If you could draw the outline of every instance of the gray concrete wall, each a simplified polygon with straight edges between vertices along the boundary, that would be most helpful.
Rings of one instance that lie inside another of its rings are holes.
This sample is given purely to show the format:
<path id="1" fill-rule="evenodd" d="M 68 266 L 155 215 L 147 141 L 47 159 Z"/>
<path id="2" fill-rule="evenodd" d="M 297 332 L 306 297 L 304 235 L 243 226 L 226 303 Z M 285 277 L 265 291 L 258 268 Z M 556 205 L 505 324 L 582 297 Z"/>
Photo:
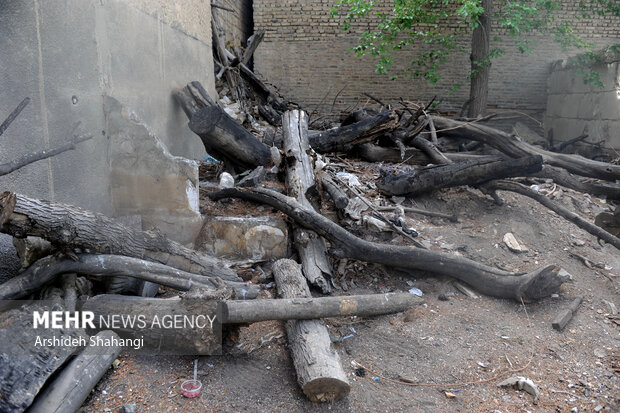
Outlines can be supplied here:
<path id="1" fill-rule="evenodd" d="M 552 134 L 554 142 L 565 141 L 585 133 L 589 135 L 588 141 L 598 142 L 605 139 L 607 148 L 620 150 L 620 55 L 592 67 L 599 75 L 604 87 L 600 88 L 584 83 L 583 78 L 575 70 L 570 68 L 566 60 L 555 62 L 548 81 L 548 96 L 544 127 L 547 136 Z"/>
<path id="2" fill-rule="evenodd" d="M 0 189 L 16 191 L 28 195 L 72 204 L 111 215 L 117 213 L 110 198 L 110 180 L 111 150 L 104 113 L 104 96 L 111 96 L 136 113 L 160 139 L 172 155 L 200 159 L 205 153 L 199 138 L 186 128 L 187 118 L 173 100 L 171 90 L 197 79 L 215 96 L 210 28 L 210 4 L 204 0 L 185 0 L 180 4 L 162 1 L 120 0 L 38 0 L 23 1 L 0 0 L 0 120 L 4 119 L 25 96 L 31 97 L 31 102 L 9 129 L 0 138 L 0 162 L 6 162 L 22 154 L 60 145 L 66 141 L 74 123 L 81 120 L 80 132 L 93 134 L 95 139 L 79 145 L 78 149 L 26 167 L 0 179 Z"/>

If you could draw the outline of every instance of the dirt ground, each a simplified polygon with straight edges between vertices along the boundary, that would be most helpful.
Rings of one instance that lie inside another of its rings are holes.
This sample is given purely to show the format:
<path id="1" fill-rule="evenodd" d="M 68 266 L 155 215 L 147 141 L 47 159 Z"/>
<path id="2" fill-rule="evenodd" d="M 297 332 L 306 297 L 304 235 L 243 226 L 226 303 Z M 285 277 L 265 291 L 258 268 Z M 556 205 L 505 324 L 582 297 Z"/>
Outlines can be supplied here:
<path id="1" fill-rule="evenodd" d="M 441 412 L 568 412 L 618 411 L 620 407 L 620 322 L 607 301 L 619 306 L 620 252 L 608 245 L 600 246 L 592 236 L 531 200 L 511 193 L 500 194 L 506 203 L 501 207 L 475 189 L 462 188 L 443 191 L 403 204 L 459 215 L 459 223 L 409 214 L 410 224 L 420 233 L 419 240 L 433 249 L 452 252 L 491 265 L 514 271 L 529 271 L 552 263 L 561 266 L 575 278 L 563 286 L 559 295 L 529 304 L 489 297 L 469 298 L 457 290 L 449 279 L 421 273 L 401 273 L 358 262 L 348 262 L 344 275 L 336 275 L 336 284 L 346 287 L 335 294 L 358 294 L 421 289 L 426 303 L 404 313 L 372 318 L 341 318 L 325 320 L 352 386 L 349 396 L 330 405 L 308 403 L 298 387 L 281 322 L 257 323 L 241 329 L 238 340 L 228 345 L 224 355 L 199 358 L 199 378 L 204 386 L 199 398 L 187 399 L 180 394 L 180 383 L 193 374 L 193 357 L 121 357 L 119 367 L 108 372 L 83 406 L 82 412 L 117 412 L 122 405 L 135 403 L 138 412 Z M 608 208 L 606 201 L 543 184 L 540 190 L 553 192 L 550 196 L 592 222 L 596 214 Z M 536 404 L 531 394 L 511 388 L 498 388 L 498 382 L 514 375 L 531 379 L 541 392 Z M 563 332 L 554 331 L 550 323 L 578 295 L 585 297 L 581 307 Z M 530 251 L 518 254 L 509 251 L 501 239 L 509 231 Z M 588 258 L 591 262 L 590 268 L 570 253 Z M 234 201 L 229 207 L 238 209 L 241 201 Z M 274 288 L 265 292 L 273 296 Z"/>

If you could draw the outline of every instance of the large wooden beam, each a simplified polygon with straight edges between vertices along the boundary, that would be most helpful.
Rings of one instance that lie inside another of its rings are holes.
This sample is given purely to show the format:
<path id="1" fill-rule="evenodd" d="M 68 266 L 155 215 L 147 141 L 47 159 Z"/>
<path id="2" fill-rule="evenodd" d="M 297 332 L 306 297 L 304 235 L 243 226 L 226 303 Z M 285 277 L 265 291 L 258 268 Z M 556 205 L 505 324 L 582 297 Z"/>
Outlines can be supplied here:
<path id="1" fill-rule="evenodd" d="M 428 155 L 419 149 L 411 148 L 406 148 L 404 156 L 405 159 L 402 159 L 399 149 L 383 147 L 369 143 L 356 146 L 356 153 L 364 160 L 370 162 L 375 162 L 420 165 L 424 166 L 434 162 Z M 473 154 L 465 152 L 462 153 L 458 152 L 445 152 L 444 155 L 453 162 L 472 161 L 495 161 L 503 159 L 498 156 Z"/>
<path id="2" fill-rule="evenodd" d="M 218 300 L 208 296 L 189 297 L 157 298 L 104 294 L 87 299 L 81 306 L 81 311 L 91 311 L 94 315 L 95 330 L 88 329 L 87 333 L 94 334 L 97 330 L 110 328 L 122 338 L 131 340 L 142 339 L 140 350 L 151 354 L 202 355 L 218 354 L 221 350 L 221 324 L 217 312 Z M 120 315 L 126 319 L 138 320 L 132 324 L 120 322 L 112 326 L 100 325 L 98 321 L 112 315 Z M 227 293 L 218 290 L 216 296 Z M 127 352 L 133 348 L 125 348 Z M 224 300 L 229 298 L 224 294 Z M 212 326 L 210 320 L 214 320 Z"/>
<path id="3" fill-rule="evenodd" d="M 233 165 L 252 170 L 258 166 L 268 165 L 271 161 L 271 154 L 268 147 L 261 142 L 218 106 L 207 106 L 192 115 L 189 124 L 190 129 L 200 137 L 208 153 L 218 159 L 229 162 Z"/>
<path id="4" fill-rule="evenodd" d="M 313 163 L 308 154 L 310 150 L 308 142 L 307 121 L 307 116 L 305 112 L 298 110 L 284 112 L 283 120 L 283 141 L 284 157 L 286 168 L 286 184 L 288 195 L 298 200 L 298 202 L 308 208 L 313 208 L 306 195 L 316 184 Z M 330 282 L 332 273 L 327 256 L 327 251 L 324 239 L 319 236 L 313 231 L 298 226 L 294 228 L 293 235 L 295 246 L 300 257 L 304 274 L 310 283 L 321 289 L 323 293 L 328 293 L 332 290 Z"/>
<path id="5" fill-rule="evenodd" d="M 474 186 L 495 179 L 499 179 L 517 176 L 523 176 L 542 170 L 542 156 L 529 156 L 522 158 L 490 162 L 482 161 L 468 161 L 439 166 L 424 168 L 410 172 L 394 174 L 388 171 L 383 173 L 381 179 L 377 182 L 377 186 L 382 193 L 392 196 L 398 196 L 402 195 L 413 196 L 432 191 L 438 189 L 466 185 Z"/>
<path id="6" fill-rule="evenodd" d="M 304 394 L 313 402 L 332 402 L 346 396 L 351 390 L 346 375 L 340 363 L 340 358 L 337 352 L 333 350 L 327 329 L 321 320 L 296 320 L 286 322 L 286 328 L 289 345 L 299 384 Z M 283 259 L 276 262 L 273 267 L 274 276 L 280 295 L 285 298 L 307 298 L 311 297 L 309 289 L 299 267 L 294 261 Z"/>
<path id="7" fill-rule="evenodd" d="M 270 320 L 302 320 L 317 319 L 329 317 L 352 316 L 373 316 L 401 312 L 415 305 L 421 304 L 423 300 L 419 297 L 408 293 L 389 293 L 383 294 L 357 295 L 353 296 L 268 299 L 245 301 L 226 301 L 221 303 L 222 322 L 226 324 L 256 322 Z"/>
<path id="8" fill-rule="evenodd" d="M 18 238 L 24 238 L 28 236 L 36 236 L 46 239 L 62 251 L 69 252 L 77 248 L 95 253 L 123 255 L 158 262 L 188 272 L 237 281 L 242 281 L 225 261 L 188 248 L 156 232 L 136 230 L 102 214 L 84 210 L 78 207 L 31 198 L 11 192 L 4 192 L 0 197 L 0 231 Z"/>
<path id="9" fill-rule="evenodd" d="M 310 146 L 317 152 L 321 152 L 348 151 L 356 145 L 368 142 L 381 135 L 394 129 L 397 125 L 395 117 L 391 111 L 384 111 L 377 115 L 349 125 L 343 126 L 325 131 L 313 133 L 309 137 Z"/>

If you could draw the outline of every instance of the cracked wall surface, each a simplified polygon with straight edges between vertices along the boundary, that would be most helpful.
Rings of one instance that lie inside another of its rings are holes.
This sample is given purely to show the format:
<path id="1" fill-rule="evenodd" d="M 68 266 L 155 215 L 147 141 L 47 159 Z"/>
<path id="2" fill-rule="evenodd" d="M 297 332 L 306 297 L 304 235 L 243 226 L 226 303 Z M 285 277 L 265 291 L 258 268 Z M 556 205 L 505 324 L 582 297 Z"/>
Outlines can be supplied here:
<path id="1" fill-rule="evenodd" d="M 78 145 L 77 149 L 23 168 L 0 179 L 0 188 L 39 198 L 68 203 L 112 216 L 125 213 L 123 207 L 112 199 L 113 184 L 119 180 L 111 172 L 111 136 L 106 124 L 104 105 L 107 96 L 112 97 L 133 110 L 159 139 L 171 155 L 201 160 L 205 153 L 202 143 L 187 127 L 188 119 L 172 97 L 172 90 L 194 80 L 200 81 L 210 94 L 215 94 L 210 24 L 210 3 L 205 0 L 184 0 L 180 2 L 129 0 L 36 0 L 20 1 L 0 0 L 0 116 L 2 120 L 27 96 L 31 102 L 0 138 L 0 162 L 6 162 L 22 154 L 59 146 L 67 141 L 75 123 L 81 122 L 77 132 L 94 135 L 93 139 Z"/>

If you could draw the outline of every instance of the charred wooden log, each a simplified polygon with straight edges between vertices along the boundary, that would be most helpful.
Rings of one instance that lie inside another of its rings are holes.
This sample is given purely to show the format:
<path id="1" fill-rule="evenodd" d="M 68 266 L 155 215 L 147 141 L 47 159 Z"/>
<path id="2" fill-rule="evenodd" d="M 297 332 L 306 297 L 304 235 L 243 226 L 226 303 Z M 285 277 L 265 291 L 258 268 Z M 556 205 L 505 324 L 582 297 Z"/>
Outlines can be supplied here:
<path id="1" fill-rule="evenodd" d="M 266 204 L 283 212 L 296 221 L 300 225 L 315 231 L 329 241 L 335 249 L 334 255 L 406 269 L 427 271 L 447 275 L 467 283 L 482 293 L 487 295 L 518 300 L 534 301 L 552 294 L 568 279 L 560 273 L 560 268 L 552 265 L 535 270 L 529 273 L 513 273 L 497 269 L 456 255 L 413 247 L 381 244 L 362 240 L 315 211 L 305 207 L 291 198 L 263 188 L 243 189 L 230 188 L 209 195 L 215 200 L 233 197 Z"/>
<path id="2" fill-rule="evenodd" d="M 416 165 L 427 165 L 434 162 L 427 154 L 420 150 L 413 148 L 407 148 L 405 152 L 405 159 L 403 160 L 398 149 L 394 148 L 388 148 L 368 143 L 356 146 L 356 154 L 366 161 L 371 162 L 398 163 L 402 163 Z M 478 154 L 444 152 L 443 154 L 452 162 L 473 161 L 488 162 L 501 160 L 503 158 L 492 155 L 476 155 Z"/>
<path id="3" fill-rule="evenodd" d="M 283 118 L 283 141 L 286 170 L 286 184 L 288 195 L 297 199 L 299 203 L 308 208 L 313 208 L 306 196 L 309 190 L 316 188 L 313 163 L 308 155 L 310 148 L 308 143 L 307 126 L 307 114 L 300 110 L 286 111 Z M 332 274 L 327 257 L 327 251 L 324 239 L 319 236 L 313 231 L 297 227 L 293 230 L 293 236 L 296 248 L 302 263 L 303 273 L 311 284 L 317 286 L 326 294 L 332 290 L 330 282 Z"/>
<path id="4" fill-rule="evenodd" d="M 195 81 L 188 84 L 182 89 L 175 90 L 173 94 L 190 120 L 189 125 L 190 129 L 200 137 L 207 152 L 216 158 L 243 169 L 252 169 L 258 166 L 268 165 L 271 161 L 271 156 L 268 147 L 262 143 L 258 139 L 239 124 L 214 102 L 199 82 Z"/>
<path id="5" fill-rule="evenodd" d="M 542 170 L 542 156 L 530 156 L 529 157 L 491 162 L 474 162 L 470 161 L 435 167 L 429 167 L 411 172 L 394 174 L 383 170 L 383 176 L 376 185 L 382 193 L 392 196 L 406 195 L 413 196 L 432 191 L 437 189 L 465 185 L 478 185 L 491 180 L 530 174 Z"/>
<path id="6" fill-rule="evenodd" d="M 242 126 L 228 115 L 224 110 L 217 106 L 210 106 L 201 109 L 192 115 L 189 124 L 190 129 L 200 137 L 208 153 L 214 157 L 245 169 L 252 169 L 258 166 L 268 165 L 271 161 L 271 154 L 268 147 L 262 143 Z"/>
<path id="7" fill-rule="evenodd" d="M 258 296 L 258 286 L 245 284 L 241 282 L 225 281 L 202 275 L 189 273 L 166 265 L 134 258 L 116 255 L 79 254 L 77 260 L 52 256 L 45 257 L 33 264 L 24 272 L 0 285 L 0 300 L 15 300 L 25 298 L 53 280 L 61 274 L 76 273 L 99 278 L 123 276 L 139 279 L 159 284 L 182 291 L 188 291 L 195 288 L 215 289 L 223 285 L 234 290 L 234 297 L 241 299 L 251 299 Z"/>
<path id="8" fill-rule="evenodd" d="M 102 214 L 90 212 L 73 206 L 30 198 L 10 192 L 4 192 L 0 197 L 0 231 L 18 238 L 36 236 L 46 239 L 62 251 L 71 251 L 76 248 L 96 253 L 121 255 L 158 262 L 187 272 L 218 277 L 235 281 L 240 281 L 235 272 L 229 268 L 228 264 L 224 261 L 188 248 L 158 233 L 136 230 Z"/>
<path id="9" fill-rule="evenodd" d="M 0 412 L 18 412 L 25 411 L 46 382 L 71 356 L 79 351 L 78 345 L 80 338 L 87 341 L 88 337 L 82 330 L 70 329 L 47 329 L 40 326 L 35 330 L 33 323 L 33 311 L 41 312 L 59 308 L 37 302 L 19 308 L 0 313 L 0 346 L 2 354 L 0 358 Z M 68 342 L 64 345 L 50 346 L 43 343 L 51 343 L 54 337 L 63 336 Z M 39 337 L 41 345 L 35 345 Z"/>
<path id="10" fill-rule="evenodd" d="M 417 296 L 407 293 L 388 293 L 386 294 L 356 295 L 355 296 L 291 298 L 281 299 L 266 299 L 247 301 L 226 301 L 221 303 L 221 317 L 224 324 L 259 322 L 269 320 L 309 320 L 329 317 L 352 316 L 373 316 L 401 312 L 415 305 L 420 305 L 424 301 Z"/>
<path id="11" fill-rule="evenodd" d="M 311 134 L 309 137 L 310 145 L 315 151 L 319 152 L 348 151 L 356 145 L 370 141 L 378 136 L 394 129 L 397 125 L 394 115 L 391 111 L 384 111 L 377 115 L 349 125 Z"/>
<path id="12" fill-rule="evenodd" d="M 505 132 L 484 125 L 461 122 L 438 116 L 433 116 L 432 118 L 437 128 L 442 129 L 441 133 L 446 135 L 460 137 L 482 142 L 513 158 L 519 158 L 531 155 L 541 155 L 545 164 L 560 167 L 577 175 L 612 181 L 620 179 L 620 165 L 615 165 L 608 163 L 591 160 L 578 155 L 565 154 L 552 152 L 531 145 L 520 140 L 516 137 Z"/>
<path id="13" fill-rule="evenodd" d="M 297 320 L 285 322 L 290 351 L 297 375 L 298 382 L 304 394 L 313 402 L 332 402 L 340 399 L 350 393 L 350 387 L 346 375 L 341 365 L 338 353 L 332 349 L 331 342 L 327 329 L 321 320 Z M 278 260 L 273 267 L 274 277 L 277 285 L 279 294 L 285 298 L 307 298 L 311 297 L 309 289 L 299 267 L 293 260 Z"/>
<path id="14" fill-rule="evenodd" d="M 242 76 L 247 80 L 252 89 L 264 103 L 270 106 L 279 113 L 288 110 L 288 105 L 281 100 L 257 75 L 244 64 L 240 64 L 239 68 Z"/>
<path id="15" fill-rule="evenodd" d="M 217 313 L 218 300 L 208 297 L 186 298 L 153 298 L 105 294 L 90 298 L 82 303 L 80 311 L 88 311 L 94 314 L 94 324 L 95 330 L 87 329 L 89 333 L 94 334 L 98 329 L 109 328 L 122 338 L 133 340 L 143 338 L 141 350 L 159 354 L 196 355 L 210 355 L 221 351 L 221 324 Z M 107 320 L 109 315 L 120 314 L 131 320 L 142 320 L 138 323 L 121 323 L 117 325 L 108 327 L 105 323 L 99 324 L 98 320 Z M 179 322 L 165 326 L 165 319 L 174 320 L 191 320 L 187 323 Z M 227 299 L 226 292 L 218 292 L 218 298 Z M 123 348 L 129 352 L 132 348 Z M 198 314 L 203 317 L 197 319 Z"/>
<path id="16" fill-rule="evenodd" d="M 265 29 L 258 30 L 252 35 L 248 38 L 245 50 L 244 51 L 240 63 L 246 65 L 249 63 L 252 58 L 255 51 L 264 38 L 265 33 Z"/>
<path id="17" fill-rule="evenodd" d="M 93 338 L 97 340 L 108 341 L 112 344 L 104 348 L 97 346 L 88 346 L 62 370 L 56 378 L 41 391 L 28 411 L 32 413 L 71 412 L 78 411 L 92 390 L 120 353 L 121 347 L 112 341 L 119 338 L 114 332 L 108 330 L 99 333 Z"/>
<path id="18" fill-rule="evenodd" d="M 548 165 L 544 165 L 541 171 L 534 174 L 533 176 L 544 178 L 551 179 L 556 183 L 560 185 L 580 192 L 587 193 L 598 196 L 604 196 L 608 199 L 616 200 L 620 200 L 620 185 L 613 183 L 598 183 L 585 181 L 584 179 L 574 175 L 561 168 L 555 167 Z"/>

